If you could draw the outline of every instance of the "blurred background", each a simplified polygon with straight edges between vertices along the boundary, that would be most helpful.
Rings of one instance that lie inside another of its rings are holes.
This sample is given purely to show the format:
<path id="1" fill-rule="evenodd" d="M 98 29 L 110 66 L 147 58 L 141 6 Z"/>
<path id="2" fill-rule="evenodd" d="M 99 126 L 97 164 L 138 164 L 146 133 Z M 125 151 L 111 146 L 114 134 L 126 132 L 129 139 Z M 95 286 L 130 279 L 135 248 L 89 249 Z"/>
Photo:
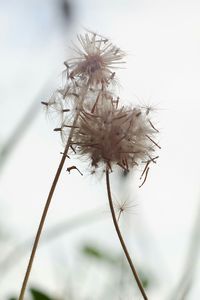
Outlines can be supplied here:
<path id="1" fill-rule="evenodd" d="M 108 1 L 80 0 L 31 0 L 9 1 L 1 0 L 0 9 L 0 151 L 0 299 L 5 300 L 17 299 L 29 257 L 31 246 L 51 183 L 61 156 L 62 144 L 59 137 L 53 130 L 56 123 L 56 117 L 46 115 L 40 102 L 49 98 L 56 87 L 60 86 L 64 67 L 63 62 L 69 58 L 72 52 L 70 48 L 77 35 L 84 32 L 84 27 L 107 37 L 115 44 L 127 53 L 127 63 L 124 69 L 118 71 L 119 84 L 118 91 L 121 99 L 128 104 L 150 105 L 154 107 L 153 118 L 154 123 L 160 130 L 159 142 L 162 147 L 157 164 L 150 169 L 148 179 L 143 187 L 138 189 L 140 172 L 126 176 L 116 172 L 111 177 L 115 203 L 118 208 L 125 203 L 125 210 L 120 219 L 120 225 L 129 249 L 150 299 L 159 300 L 195 300 L 200 298 L 200 263 L 199 259 L 200 195 L 199 181 L 200 161 L 200 117 L 200 91 L 199 87 L 200 73 L 200 2 L 196 0 L 150 0 L 112 0 Z M 90 176 L 86 167 L 82 162 L 70 160 L 70 165 L 76 164 L 84 176 L 76 172 L 67 173 L 65 166 L 54 196 L 30 278 L 27 300 L 61 300 L 142 299 L 129 271 L 113 227 L 106 196 L 105 178 Z"/>

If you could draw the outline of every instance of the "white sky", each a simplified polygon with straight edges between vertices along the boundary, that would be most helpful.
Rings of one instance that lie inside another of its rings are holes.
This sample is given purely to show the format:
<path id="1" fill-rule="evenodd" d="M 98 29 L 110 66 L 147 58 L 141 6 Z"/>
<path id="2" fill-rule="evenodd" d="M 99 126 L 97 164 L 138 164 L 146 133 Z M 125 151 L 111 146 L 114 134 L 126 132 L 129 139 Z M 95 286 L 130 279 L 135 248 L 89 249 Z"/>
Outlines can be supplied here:
<path id="1" fill-rule="evenodd" d="M 138 206 L 137 213 L 130 216 L 129 241 L 139 262 L 144 261 L 151 268 L 155 268 L 155 276 L 160 276 L 162 285 L 159 291 L 152 290 L 149 299 L 167 299 L 169 292 L 175 285 L 181 273 L 200 194 L 199 188 L 200 152 L 199 131 L 200 91 L 199 87 L 200 71 L 200 2 L 196 0 L 174 1 L 130 1 L 107 1 L 77 0 L 74 8 L 78 9 L 72 35 L 66 30 L 65 37 L 57 18 L 54 1 L 13 1 L 2 1 L 0 5 L 0 37 L 1 41 L 0 58 L 0 143 L 3 144 L 46 81 L 52 78 L 57 82 L 61 79 L 62 63 L 69 55 L 67 48 L 71 39 L 82 30 L 81 25 L 111 38 L 113 42 L 128 53 L 126 69 L 119 71 L 121 87 L 120 96 L 126 103 L 150 103 L 158 108 L 154 116 L 157 127 L 161 128 L 160 143 L 162 147 L 158 164 L 151 168 L 148 180 L 141 190 L 137 188 L 139 181 L 137 176 L 129 182 Z M 12 232 L 16 244 L 34 234 L 45 199 L 60 157 L 61 143 L 52 131 L 54 124 L 46 120 L 42 108 L 37 117 L 11 155 L 0 178 L 1 189 L 0 196 L 1 222 Z M 84 179 L 76 173 L 69 175 L 63 172 L 49 215 L 47 227 L 77 214 L 107 204 L 104 182 L 86 175 Z M 97 229 L 100 243 L 110 246 L 113 244 L 120 252 L 111 222 L 105 221 L 74 234 L 61 239 L 60 244 L 68 251 L 78 244 L 82 233 L 95 241 Z M 40 270 L 45 267 L 49 274 L 51 258 L 49 244 L 39 252 L 31 278 L 33 282 L 40 282 L 41 286 L 53 285 L 53 276 L 49 275 L 45 283 L 46 272 Z M 21 264 L 5 277 L 0 290 L 0 298 L 5 297 L 9 291 L 17 292 L 28 259 L 24 259 Z M 198 283 L 200 277 L 199 273 L 194 287 L 188 299 L 197 299 L 200 294 Z M 55 87 L 51 87 L 45 97 L 49 97 Z M 82 164 L 78 162 L 80 170 Z"/>

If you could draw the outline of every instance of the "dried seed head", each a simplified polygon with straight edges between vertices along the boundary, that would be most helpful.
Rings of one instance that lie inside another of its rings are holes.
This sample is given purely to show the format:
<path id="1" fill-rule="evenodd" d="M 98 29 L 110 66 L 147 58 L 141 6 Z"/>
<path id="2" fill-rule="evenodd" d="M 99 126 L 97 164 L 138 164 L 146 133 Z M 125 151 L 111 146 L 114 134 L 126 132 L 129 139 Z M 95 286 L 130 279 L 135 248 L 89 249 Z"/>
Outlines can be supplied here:
<path id="1" fill-rule="evenodd" d="M 112 94 L 110 91 L 109 84 L 115 82 L 115 72 L 112 70 L 118 66 L 116 65 L 124 62 L 120 61 L 124 56 L 124 54 L 120 49 L 115 47 L 106 39 L 94 33 L 87 32 L 83 35 L 78 35 L 79 47 L 74 45 L 74 51 L 77 55 L 77 56 L 64 63 L 66 67 L 66 71 L 63 72 L 63 78 L 62 87 L 56 90 L 48 102 L 45 102 L 45 107 L 48 112 L 58 114 L 59 119 L 61 122 L 60 127 L 63 128 L 62 124 L 69 123 L 80 108 L 81 110 L 88 101 L 91 101 L 94 109 L 98 102 L 99 95 L 106 92 Z M 84 93 L 87 85 L 87 93 Z"/>
<path id="2" fill-rule="evenodd" d="M 80 113 L 80 118 L 85 118 L 86 113 L 87 117 L 91 114 L 93 116 L 98 106 L 100 106 L 104 105 L 104 102 L 113 103 L 113 105 L 117 106 L 119 100 L 113 93 L 106 89 L 92 89 L 90 88 L 84 98 L 84 102 L 81 104 L 79 100 L 80 96 L 81 98 L 81 93 L 72 101 L 69 100 L 71 99 L 66 100 L 70 109 L 70 112 L 66 113 L 60 126 L 62 130 L 61 131 L 61 135 L 64 145 L 65 145 L 69 134 L 70 128 L 70 126 L 72 126 L 74 118 L 78 110 Z"/>
<path id="3" fill-rule="evenodd" d="M 151 125 L 149 122 L 149 116 L 140 108 L 118 108 L 110 101 L 106 101 L 102 99 L 102 106 L 100 102 L 96 108 L 95 112 L 91 114 L 89 109 L 82 112 L 77 125 L 78 127 L 75 131 L 73 139 L 73 145 L 76 146 L 76 154 L 85 155 L 90 158 L 92 167 L 96 168 L 103 164 L 112 168 L 112 165 L 116 164 L 125 170 L 128 170 L 141 163 L 149 164 L 151 162 L 155 162 L 153 158 L 155 149 L 161 147 L 154 141 L 157 132 Z M 146 170 L 145 170 L 142 175 L 146 175 Z"/>
<path id="4" fill-rule="evenodd" d="M 70 140 L 70 146 L 74 153 L 89 158 L 93 171 L 102 165 L 110 168 L 117 163 L 123 170 L 128 171 L 132 168 L 141 164 L 145 165 L 142 172 L 141 179 L 143 179 L 141 187 L 146 180 L 150 163 L 154 163 L 158 156 L 154 155 L 155 148 L 161 148 L 154 139 L 158 131 L 150 119 L 152 107 L 141 107 L 130 108 L 120 107 L 119 102 L 119 98 L 114 96 L 110 83 L 115 81 L 115 73 L 113 69 L 119 66 L 124 55 L 122 51 L 114 46 L 106 39 L 94 33 L 87 32 L 86 34 L 77 36 L 81 47 L 74 46 L 74 52 L 76 52 L 77 56 L 64 63 L 66 67 L 66 71 L 64 72 L 62 88 L 58 89 L 50 99 L 49 102 L 43 102 L 45 108 L 59 115 L 59 125 L 54 129 L 60 133 L 65 146 Z"/>
<path id="5" fill-rule="evenodd" d="M 121 61 L 125 54 L 118 48 L 114 46 L 111 42 L 104 38 L 94 33 L 87 33 L 84 35 L 79 35 L 78 38 L 81 47 L 74 46 L 74 50 L 77 54 L 77 57 L 70 59 L 66 64 L 68 70 L 69 78 L 75 79 L 79 79 L 89 81 L 91 85 L 108 84 L 114 80 L 115 74 L 114 70 L 120 64 L 125 63 Z"/>

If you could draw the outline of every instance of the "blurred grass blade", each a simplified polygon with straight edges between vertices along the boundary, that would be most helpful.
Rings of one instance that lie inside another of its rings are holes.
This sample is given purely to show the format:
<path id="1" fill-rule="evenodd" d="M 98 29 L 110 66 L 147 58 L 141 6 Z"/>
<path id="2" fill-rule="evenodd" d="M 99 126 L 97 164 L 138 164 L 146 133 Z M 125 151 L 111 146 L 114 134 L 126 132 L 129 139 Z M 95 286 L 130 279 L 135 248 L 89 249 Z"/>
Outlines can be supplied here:
<path id="1" fill-rule="evenodd" d="M 60 223 L 45 231 L 41 243 L 41 245 L 45 243 L 60 237 L 61 235 L 65 234 L 70 231 L 84 225 L 87 225 L 105 218 L 105 214 L 101 214 L 102 208 L 100 208 L 95 210 L 88 212 L 83 213 L 70 219 L 66 221 L 60 222 Z M 29 252 L 31 247 L 34 236 L 26 240 L 19 245 L 15 247 L 13 247 L 12 251 L 4 258 L 0 261 L 0 274 L 4 274 L 1 278 L 0 282 L 5 278 L 5 274 L 11 269 L 17 264 L 19 263 L 20 259 L 24 259 Z"/>
<path id="2" fill-rule="evenodd" d="M 100 261 L 100 260 L 110 264 L 117 264 L 119 260 L 117 256 L 117 258 L 111 254 L 108 253 L 108 251 L 100 249 L 93 245 L 91 245 L 87 244 L 89 245 L 84 245 L 81 250 L 81 251 L 84 255 L 95 259 Z"/>
<path id="3" fill-rule="evenodd" d="M 51 86 L 52 80 L 49 80 L 41 90 L 38 94 L 35 99 L 30 106 L 16 126 L 9 138 L 8 138 L 6 143 L 1 147 L 0 152 L 0 172 L 1 172 L 7 160 L 17 144 L 23 136 L 37 115 L 41 107 L 40 103 L 42 99 L 44 99 L 48 92 Z"/>
<path id="4" fill-rule="evenodd" d="M 53 298 L 51 298 L 42 292 L 36 289 L 32 288 L 31 287 L 30 292 L 32 296 L 33 300 L 53 300 Z"/>

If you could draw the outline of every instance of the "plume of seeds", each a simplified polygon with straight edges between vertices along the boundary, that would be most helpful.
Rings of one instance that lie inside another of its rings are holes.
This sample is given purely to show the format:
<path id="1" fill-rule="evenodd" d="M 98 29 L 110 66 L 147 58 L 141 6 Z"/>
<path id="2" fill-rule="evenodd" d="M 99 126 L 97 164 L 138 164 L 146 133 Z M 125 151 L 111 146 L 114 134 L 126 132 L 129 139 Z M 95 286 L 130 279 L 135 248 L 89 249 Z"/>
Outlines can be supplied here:
<path id="1" fill-rule="evenodd" d="M 94 33 L 87 32 L 83 35 L 78 36 L 79 47 L 74 44 L 74 50 L 75 56 L 64 63 L 66 67 L 64 74 L 64 82 L 63 87 L 57 90 L 48 102 L 43 102 L 47 107 L 50 110 L 60 114 L 60 125 L 53 130 L 60 132 L 65 146 L 67 142 L 72 129 L 74 134 L 70 137 L 70 146 L 73 151 L 81 156 L 85 156 L 89 159 L 93 174 L 96 168 L 103 166 L 103 169 L 108 166 L 112 171 L 112 166 L 116 164 L 127 171 L 136 166 L 144 165 L 141 177 L 145 183 L 151 161 L 155 163 L 158 156 L 155 155 L 155 150 L 160 147 L 156 141 L 156 136 L 158 131 L 154 126 L 150 118 L 149 110 L 138 106 L 134 107 L 120 107 L 119 98 L 114 95 L 113 89 L 116 75 L 114 69 L 118 67 L 123 63 L 124 53 L 118 48 L 112 45 L 110 41 Z M 78 118 L 74 124 L 74 119 L 78 113 Z"/>
<path id="2" fill-rule="evenodd" d="M 128 171 L 134 167 L 144 163 L 141 179 L 144 178 L 144 182 L 148 173 L 150 163 L 155 162 L 158 156 L 155 156 L 155 150 L 160 147 L 155 140 L 157 132 L 150 119 L 150 117 L 146 110 L 139 107 L 130 108 L 128 107 L 118 107 L 112 100 L 107 98 L 107 94 L 101 94 L 98 105 L 96 106 L 95 111 L 91 113 L 90 107 L 81 111 L 74 134 L 72 144 L 75 148 L 76 153 L 82 156 L 89 157 L 93 171 L 99 167 L 103 167 L 104 171 L 108 166 L 110 170 L 112 170 L 112 166 L 116 164 L 126 171 Z"/>
<path id="3" fill-rule="evenodd" d="M 122 60 L 125 54 L 118 48 L 113 45 L 109 40 L 94 33 L 86 33 L 78 36 L 79 47 L 75 44 L 73 48 L 75 56 L 64 63 L 66 69 L 63 73 L 63 86 L 55 92 L 48 102 L 42 102 L 49 110 L 56 111 L 62 115 L 61 119 L 65 119 L 65 115 L 70 111 L 73 113 L 78 109 L 84 105 L 80 100 L 86 87 L 87 87 L 87 91 L 95 91 L 99 90 L 104 91 L 110 89 L 109 85 L 115 83 L 115 74 L 114 70 L 122 64 L 124 63 Z M 85 104 L 87 98 L 90 102 L 95 101 L 95 96 L 87 97 L 87 92 L 84 95 L 84 102 Z"/>

